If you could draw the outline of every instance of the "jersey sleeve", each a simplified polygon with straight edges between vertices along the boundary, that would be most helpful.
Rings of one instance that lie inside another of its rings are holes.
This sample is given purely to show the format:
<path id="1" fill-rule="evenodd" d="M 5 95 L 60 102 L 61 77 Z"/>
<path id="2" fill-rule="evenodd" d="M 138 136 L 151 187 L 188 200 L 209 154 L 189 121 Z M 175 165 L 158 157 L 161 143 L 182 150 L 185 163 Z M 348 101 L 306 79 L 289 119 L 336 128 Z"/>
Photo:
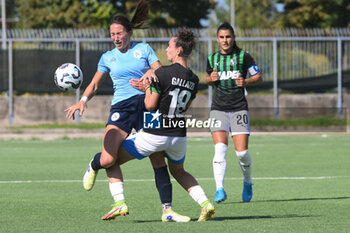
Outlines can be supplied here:
<path id="1" fill-rule="evenodd" d="M 244 56 L 244 60 L 243 62 L 244 66 L 244 70 L 246 70 L 248 71 L 250 76 L 253 76 L 259 73 L 260 73 L 260 69 L 259 69 L 251 55 L 249 53 L 245 53 Z"/>
<path id="2" fill-rule="evenodd" d="M 163 73 L 164 68 L 162 67 L 158 68 L 155 72 L 155 73 L 158 78 L 158 82 L 156 82 L 152 81 L 150 88 L 152 89 L 150 90 L 159 94 L 161 94 L 161 90 L 162 90 L 161 88 L 163 80 L 161 77 L 163 77 L 163 75 L 164 71 Z"/>
<path id="3" fill-rule="evenodd" d="M 146 44 L 147 58 L 148 64 L 151 65 L 155 62 L 158 61 L 159 61 L 159 60 L 156 54 L 153 49 L 148 45 L 150 44 Z"/>
<path id="4" fill-rule="evenodd" d="M 197 77 L 196 75 L 197 79 L 195 83 L 195 87 L 192 93 L 191 100 L 195 99 L 196 97 L 197 91 L 198 93 L 199 80 L 198 75 Z"/>
<path id="5" fill-rule="evenodd" d="M 97 67 L 97 70 L 103 73 L 107 73 L 110 72 L 110 68 L 107 65 L 105 61 L 105 54 L 103 54 L 100 59 Z"/>
<path id="6" fill-rule="evenodd" d="M 208 56 L 207 62 L 207 66 L 206 70 L 207 74 L 211 74 L 213 70 L 213 68 L 209 59 L 211 58 L 209 57 Z"/>

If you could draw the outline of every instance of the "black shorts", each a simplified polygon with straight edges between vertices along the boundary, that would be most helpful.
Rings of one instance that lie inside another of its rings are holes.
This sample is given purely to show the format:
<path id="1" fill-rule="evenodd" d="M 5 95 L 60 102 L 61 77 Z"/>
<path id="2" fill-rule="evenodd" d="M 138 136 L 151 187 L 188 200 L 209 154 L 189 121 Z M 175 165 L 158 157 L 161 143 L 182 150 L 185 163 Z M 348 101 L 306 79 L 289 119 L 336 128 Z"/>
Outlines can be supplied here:
<path id="1" fill-rule="evenodd" d="M 145 95 L 144 94 L 140 95 L 137 95 L 125 100 L 119 102 L 111 106 L 110 114 L 106 125 L 114 125 L 118 127 L 129 134 L 133 128 L 137 131 L 143 128 L 143 113 L 146 109 L 145 108 L 144 101 Z"/>

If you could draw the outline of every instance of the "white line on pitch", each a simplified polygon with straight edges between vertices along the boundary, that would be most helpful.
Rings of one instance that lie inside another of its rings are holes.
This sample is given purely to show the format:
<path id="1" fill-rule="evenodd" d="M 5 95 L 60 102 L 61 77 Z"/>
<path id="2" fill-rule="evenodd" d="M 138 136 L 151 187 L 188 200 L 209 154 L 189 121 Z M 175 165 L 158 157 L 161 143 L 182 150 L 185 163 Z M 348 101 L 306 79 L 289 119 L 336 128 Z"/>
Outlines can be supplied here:
<path id="1" fill-rule="evenodd" d="M 349 176 L 322 176 L 318 177 L 254 177 L 253 180 L 315 180 L 332 179 L 345 178 L 349 178 Z M 10 184 L 29 183 L 75 183 L 82 182 L 82 180 L 19 180 L 15 181 L 0 181 L 0 184 Z M 154 182 L 154 179 L 126 179 L 125 182 Z M 228 177 L 230 178 L 225 178 L 225 180 L 242 180 L 242 178 L 240 177 Z M 197 180 L 208 181 L 215 180 L 212 178 L 197 178 Z M 95 181 L 102 182 L 107 182 L 107 180 L 97 180 Z M 173 178 L 172 181 L 176 181 Z"/>

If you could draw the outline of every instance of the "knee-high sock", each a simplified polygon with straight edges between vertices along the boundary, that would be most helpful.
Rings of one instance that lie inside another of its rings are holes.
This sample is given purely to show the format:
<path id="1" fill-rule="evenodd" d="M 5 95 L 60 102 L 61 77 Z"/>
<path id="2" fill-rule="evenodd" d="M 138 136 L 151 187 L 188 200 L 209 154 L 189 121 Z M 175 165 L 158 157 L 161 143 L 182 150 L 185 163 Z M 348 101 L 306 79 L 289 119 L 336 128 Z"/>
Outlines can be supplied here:
<path id="1" fill-rule="evenodd" d="M 251 183 L 251 157 L 248 150 L 247 150 L 240 152 L 236 151 L 236 154 L 238 158 L 240 166 L 242 170 L 242 172 L 244 176 L 244 181 L 250 183 Z"/>
<path id="2" fill-rule="evenodd" d="M 208 198 L 207 198 L 205 193 L 203 189 L 202 190 L 201 186 L 197 185 L 195 186 L 191 189 L 189 193 L 193 200 L 197 202 L 201 207 L 202 205 L 205 201 L 208 201 Z"/>
<path id="3" fill-rule="evenodd" d="M 154 169 L 156 186 L 158 190 L 161 202 L 162 202 L 163 208 L 167 208 L 171 207 L 172 199 L 172 185 L 170 179 L 170 177 L 168 171 L 167 166 L 163 166 L 165 167 L 155 168 Z"/>
<path id="4" fill-rule="evenodd" d="M 123 182 L 116 182 L 114 183 L 109 183 L 109 186 L 110 192 L 115 202 L 120 201 L 125 199 L 124 194 Z"/>
<path id="5" fill-rule="evenodd" d="M 214 177 L 216 184 L 216 190 L 224 187 L 224 180 L 226 169 L 226 158 L 227 150 L 228 146 L 226 144 L 222 143 L 219 143 L 215 144 L 215 152 L 213 160 L 213 167 Z"/>
<path id="6" fill-rule="evenodd" d="M 96 154 L 93 159 L 91 163 L 91 166 L 93 170 L 98 171 L 98 170 L 103 168 L 100 163 L 101 153 L 102 152 L 100 152 Z"/>

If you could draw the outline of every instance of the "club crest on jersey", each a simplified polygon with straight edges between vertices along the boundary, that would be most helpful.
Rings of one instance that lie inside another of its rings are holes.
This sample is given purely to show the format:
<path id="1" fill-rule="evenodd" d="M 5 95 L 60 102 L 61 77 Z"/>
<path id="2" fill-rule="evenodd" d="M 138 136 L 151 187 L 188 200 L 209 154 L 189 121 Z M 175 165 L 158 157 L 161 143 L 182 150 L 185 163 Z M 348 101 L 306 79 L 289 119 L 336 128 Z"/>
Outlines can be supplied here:
<path id="1" fill-rule="evenodd" d="M 117 112 L 113 113 L 113 115 L 111 117 L 111 121 L 117 121 L 119 119 L 120 115 L 118 112 Z"/>
<path id="2" fill-rule="evenodd" d="M 237 64 L 236 60 L 232 59 L 230 59 L 230 64 L 232 65 L 236 65 Z"/>
<path id="3" fill-rule="evenodd" d="M 140 50 L 135 50 L 133 54 L 135 58 L 140 59 L 142 54 Z"/>
<path id="4" fill-rule="evenodd" d="M 237 70 L 233 70 L 235 71 L 226 71 L 218 72 L 219 77 L 220 77 L 219 79 L 221 80 L 236 79 L 239 77 L 239 71 Z"/>

